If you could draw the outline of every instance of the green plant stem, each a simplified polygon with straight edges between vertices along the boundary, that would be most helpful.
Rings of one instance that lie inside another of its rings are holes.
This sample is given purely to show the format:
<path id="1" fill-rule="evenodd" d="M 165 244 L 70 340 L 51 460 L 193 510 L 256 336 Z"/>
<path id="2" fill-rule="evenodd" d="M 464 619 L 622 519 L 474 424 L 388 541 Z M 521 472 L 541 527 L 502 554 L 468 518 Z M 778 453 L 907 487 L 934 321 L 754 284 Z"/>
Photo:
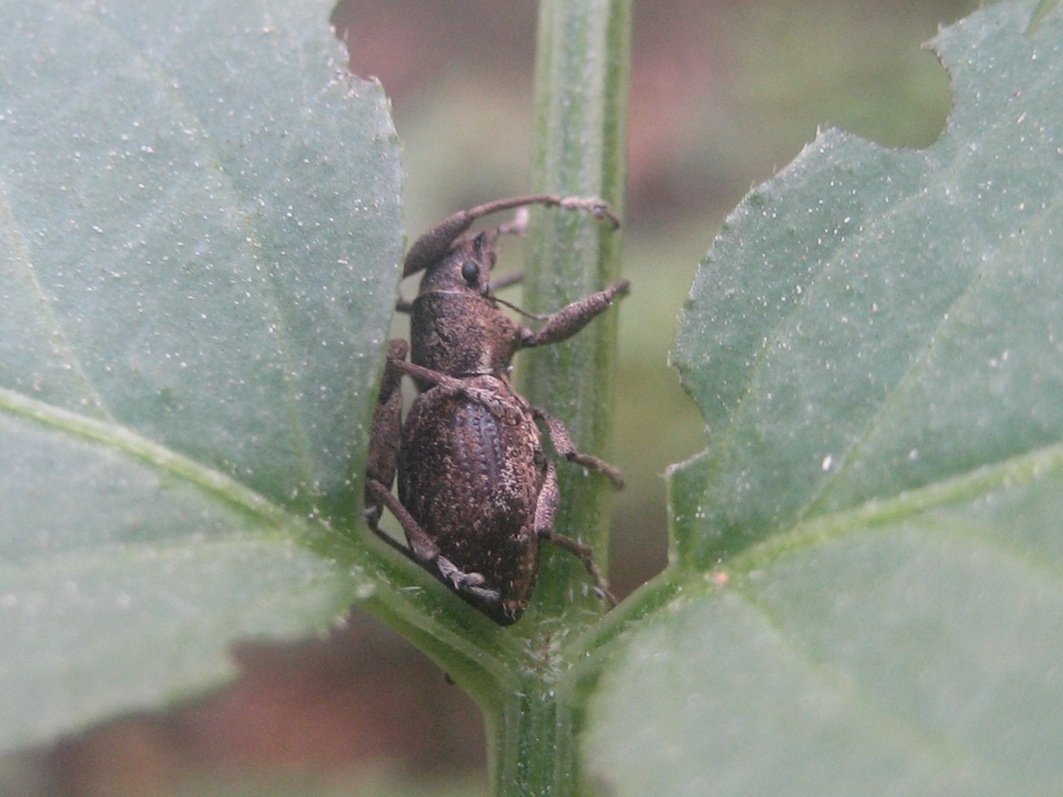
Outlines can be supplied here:
<path id="1" fill-rule="evenodd" d="M 540 10 L 536 96 L 536 127 L 531 190 L 539 192 L 602 197 L 622 214 L 622 197 L 630 3 L 626 0 L 545 0 Z M 545 407 L 566 423 L 578 448 L 608 458 L 611 427 L 617 307 L 596 318 L 589 326 L 567 342 L 524 354 L 518 368 L 519 388 L 533 404 Z M 620 233 L 579 213 L 540 212 L 531 229 L 525 273 L 524 305 L 533 312 L 547 312 L 601 289 L 619 273 Z M 605 564 L 609 487 L 605 479 L 562 464 L 559 473 L 562 501 L 556 528 L 595 546 L 598 563 Z M 554 617 L 563 612 L 578 614 L 599 604 L 586 588 L 580 565 L 569 556 L 548 556 L 537 596 L 543 614 Z"/>
<path id="2" fill-rule="evenodd" d="M 625 128 L 631 0 L 544 0 L 540 8 L 536 92 L 536 122 L 531 191 L 604 198 L 620 216 L 623 202 Z M 539 586 L 527 618 L 512 631 L 526 634 L 526 665 L 505 685 L 500 704 L 487 712 L 492 782 L 497 795 L 572 795 L 580 790 L 576 735 L 583 705 L 573 685 L 572 666 L 563 653 L 565 639 L 573 639 L 604 610 L 579 563 L 544 546 Z M 570 341 L 525 354 L 519 368 L 519 388 L 533 404 L 546 407 L 566 423 L 578 448 L 607 458 L 611 423 L 617 311 L 606 312 Z M 621 236 L 600 223 L 572 213 L 538 212 L 532 226 L 525 272 L 524 304 L 531 311 L 548 312 L 599 289 L 618 277 Z M 562 498 L 556 529 L 591 544 L 601 567 L 606 558 L 609 486 L 604 477 L 562 464 L 559 473 Z"/>
<path id="3" fill-rule="evenodd" d="M 572 795 L 579 784 L 576 758 L 575 731 L 580 708 L 551 682 L 528 676 L 522 678 L 506 700 L 495 725 L 489 724 L 488 730 L 496 742 L 491 763 L 494 771 L 496 795 Z"/>

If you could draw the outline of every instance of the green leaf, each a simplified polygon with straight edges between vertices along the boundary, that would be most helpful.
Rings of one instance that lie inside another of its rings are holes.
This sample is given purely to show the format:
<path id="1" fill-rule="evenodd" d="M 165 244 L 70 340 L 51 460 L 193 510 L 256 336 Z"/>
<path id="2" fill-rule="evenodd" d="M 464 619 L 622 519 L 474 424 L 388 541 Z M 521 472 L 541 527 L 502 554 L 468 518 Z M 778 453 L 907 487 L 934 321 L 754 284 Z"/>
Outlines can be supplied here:
<path id="1" fill-rule="evenodd" d="M 397 144 L 382 90 L 344 74 L 341 47 L 329 34 L 329 3 L 284 2 L 48 3 L 1 2 L 5 22 L 0 37 L 0 426 L 6 462 L 0 477 L 0 691 L 0 744 L 6 747 L 42 740 L 116 712 L 157 705 L 230 675 L 225 649 L 232 639 L 253 634 L 294 634 L 322 628 L 374 584 L 353 563 L 361 542 L 331 529 L 350 531 L 359 499 L 358 473 L 402 251 Z"/>
<path id="2" fill-rule="evenodd" d="M 1057 6 L 1032 24 L 1036 1 L 998 3 L 941 32 L 933 42 L 953 80 L 956 104 L 944 136 L 927 151 L 884 150 L 835 131 L 825 132 L 776 178 L 753 191 L 731 217 L 696 281 L 684 315 L 675 360 L 709 424 L 709 450 L 672 474 L 675 555 L 672 567 L 628 611 L 644 614 L 604 671 L 590 709 L 586 747 L 593 774 L 615 795 L 795 794 L 1055 794 L 1063 777 L 1063 623 L 1063 269 L 1063 50 L 1063 14 Z"/>

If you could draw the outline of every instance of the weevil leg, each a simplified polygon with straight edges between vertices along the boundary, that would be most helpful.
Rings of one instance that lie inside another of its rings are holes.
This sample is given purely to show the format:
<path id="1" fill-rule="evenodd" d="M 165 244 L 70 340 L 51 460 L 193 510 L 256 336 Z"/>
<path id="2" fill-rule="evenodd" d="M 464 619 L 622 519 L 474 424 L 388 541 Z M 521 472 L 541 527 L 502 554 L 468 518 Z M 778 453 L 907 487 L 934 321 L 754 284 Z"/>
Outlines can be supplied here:
<path id="1" fill-rule="evenodd" d="M 386 507 L 398 521 L 406 535 L 409 545 L 408 549 L 404 549 L 376 528 L 373 530 L 397 547 L 423 566 L 431 566 L 439 557 L 440 551 L 434 542 L 393 493 L 380 482 L 369 479 L 367 483 L 367 491 L 375 501 Z"/>
<path id="2" fill-rule="evenodd" d="M 388 346 L 388 359 L 382 379 L 372 423 L 366 468 L 367 486 L 364 499 L 366 519 L 373 530 L 378 531 L 377 524 L 382 513 L 382 505 L 369 493 L 368 484 L 373 481 L 378 482 L 390 490 L 397 470 L 397 459 L 401 436 L 401 415 L 402 399 L 400 385 L 403 372 L 395 363 L 404 360 L 408 352 L 408 343 L 403 340 L 390 340 Z"/>
<path id="3" fill-rule="evenodd" d="M 539 538 L 549 538 L 553 533 L 555 519 L 560 500 L 560 494 L 556 469 L 554 463 L 548 460 L 546 474 L 538 495 L 533 518 L 533 531 Z"/>
<path id="4" fill-rule="evenodd" d="M 493 603 L 499 603 L 501 599 L 501 595 L 500 591 L 486 588 L 468 585 L 461 585 L 459 590 L 470 594 L 486 602 Z"/>
<path id="5" fill-rule="evenodd" d="M 427 268 L 445 255 L 457 238 L 467 231 L 474 221 L 487 215 L 524 206 L 541 205 L 588 212 L 600 219 L 607 219 L 615 229 L 620 223 L 605 201 L 594 197 L 564 197 L 557 195 L 540 194 L 514 197 L 495 201 L 457 212 L 420 236 L 409 249 L 405 260 L 403 276 L 407 276 Z"/>
<path id="6" fill-rule="evenodd" d="M 486 578 L 480 573 L 463 571 L 446 558 L 440 555 L 439 549 L 416 520 L 395 496 L 382 484 L 374 480 L 367 480 L 367 491 L 379 505 L 386 506 L 399 522 L 405 533 L 410 546 L 406 548 L 381 531 L 373 521 L 369 524 L 373 531 L 386 542 L 430 571 L 434 568 L 444 581 L 452 585 L 456 591 L 470 593 L 488 601 L 500 600 L 500 592 L 482 587 Z"/>
<path id="7" fill-rule="evenodd" d="M 496 236 L 511 235 L 522 237 L 526 235 L 529 229 L 530 215 L 528 204 L 519 205 L 512 220 L 497 227 L 495 231 Z M 619 220 L 609 212 L 606 204 L 595 198 L 588 199 L 580 198 L 563 199 L 557 204 L 572 209 L 585 209 L 601 218 L 608 217 L 613 224 L 614 229 L 620 225 Z M 491 294 L 519 283 L 523 280 L 523 272 L 518 272 L 489 282 L 489 290 Z M 548 316 L 540 316 L 536 314 L 527 313 L 507 304 L 507 305 L 530 317 L 543 320 Z"/>
<path id="8" fill-rule="evenodd" d="M 426 383 L 443 390 L 479 403 L 494 413 L 504 416 L 511 407 L 506 401 L 500 401 L 499 396 L 495 391 L 476 387 L 470 387 L 465 379 L 458 378 L 402 360 L 393 361 L 394 366 L 418 381 Z"/>
<path id="9" fill-rule="evenodd" d="M 579 452 L 576 448 L 569 432 L 562 422 L 541 408 L 531 406 L 531 411 L 534 417 L 541 420 L 546 424 L 552 444 L 559 455 L 569 461 L 600 472 L 607 476 L 617 488 L 622 488 L 624 483 L 621 473 L 616 467 L 597 457 Z"/>
<path id="10" fill-rule="evenodd" d="M 542 539 L 552 543 L 576 556 L 594 580 L 595 592 L 611 606 L 615 606 L 617 602 L 610 590 L 607 580 L 603 577 L 593 559 L 593 552 L 590 547 L 571 538 L 554 532 L 553 527 L 560 496 L 556 469 L 552 462 L 548 462 L 544 482 L 540 491 L 533 522 L 534 531 Z"/>
<path id="11" fill-rule="evenodd" d="M 499 236 L 506 235 L 525 236 L 528 230 L 530 219 L 530 213 L 527 205 L 522 205 L 517 208 L 512 219 L 508 222 L 497 227 L 496 232 Z"/>
<path id="12" fill-rule="evenodd" d="M 473 594 L 485 600 L 496 601 L 500 600 L 500 591 L 484 588 L 483 584 L 487 581 L 481 573 L 467 573 L 461 570 L 448 559 L 440 555 L 437 560 L 437 566 L 444 579 L 452 584 L 456 590 Z"/>
<path id="13" fill-rule="evenodd" d="M 525 348 L 557 343 L 566 340 L 580 331 L 592 320 L 611 306 L 617 296 L 626 294 L 631 283 L 627 280 L 619 280 L 603 290 L 573 302 L 548 316 L 543 326 L 536 330 L 524 329 L 522 333 L 521 346 Z"/>
<path id="14" fill-rule="evenodd" d="M 403 359 L 390 361 L 392 366 L 415 379 L 433 385 L 440 386 L 451 392 L 465 394 L 474 392 L 464 385 L 463 380 L 438 371 L 421 366 Z"/>
<path id="15" fill-rule="evenodd" d="M 595 592 L 608 603 L 610 607 L 616 606 L 617 600 L 610 590 L 608 583 L 601 573 L 594 561 L 592 548 L 574 539 L 552 531 L 545 539 L 555 545 L 571 553 L 580 560 L 595 582 Z"/>

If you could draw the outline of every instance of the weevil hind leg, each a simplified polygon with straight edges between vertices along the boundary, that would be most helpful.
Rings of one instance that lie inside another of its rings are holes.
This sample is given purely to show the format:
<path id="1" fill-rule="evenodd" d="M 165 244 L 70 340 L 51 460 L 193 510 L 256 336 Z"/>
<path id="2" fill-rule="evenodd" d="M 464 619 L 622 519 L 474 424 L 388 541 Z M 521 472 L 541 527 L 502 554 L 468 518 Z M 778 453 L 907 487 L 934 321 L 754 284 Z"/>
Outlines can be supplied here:
<path id="1" fill-rule="evenodd" d="M 594 590 L 611 608 L 618 602 L 610 590 L 608 582 L 601 573 L 594 561 L 592 548 L 572 538 L 555 532 L 553 528 L 560 497 L 556 469 L 552 462 L 548 462 L 546 474 L 534 515 L 534 531 L 540 539 L 547 541 L 567 551 L 577 557 L 594 580 Z"/>
<path id="2" fill-rule="evenodd" d="M 485 577 L 479 573 L 467 573 L 461 570 L 446 557 L 440 556 L 436 560 L 438 568 L 444 579 L 452 585 L 456 591 L 467 593 L 487 602 L 497 603 L 501 597 L 500 591 L 482 586 L 486 583 Z"/>
<path id="3" fill-rule="evenodd" d="M 378 528 L 379 511 L 374 518 L 367 515 L 370 527 L 381 539 L 431 572 L 437 573 L 444 582 L 452 586 L 455 591 L 468 593 L 488 602 L 497 602 L 501 599 L 499 591 L 483 587 L 487 579 L 480 573 L 463 571 L 440 553 L 439 548 L 393 493 L 378 481 L 369 480 L 367 489 L 378 506 L 386 506 L 399 522 L 405 533 L 410 547 L 405 547 Z"/>
<path id="4" fill-rule="evenodd" d="M 367 485 L 367 490 L 378 504 L 385 506 L 399 522 L 405 533 L 410 547 L 405 549 L 377 528 L 374 524 L 370 524 L 374 531 L 388 542 L 402 551 L 423 566 L 430 567 L 439 557 L 440 552 L 438 547 L 400 501 L 386 486 L 375 480 L 370 479 Z"/>
<path id="5" fill-rule="evenodd" d="M 611 591 L 608 582 L 601 573 L 593 558 L 593 551 L 590 546 L 584 544 L 574 539 L 552 531 L 545 539 L 555 545 L 569 552 L 578 558 L 593 579 L 595 592 L 611 607 L 617 606 L 617 600 Z"/>

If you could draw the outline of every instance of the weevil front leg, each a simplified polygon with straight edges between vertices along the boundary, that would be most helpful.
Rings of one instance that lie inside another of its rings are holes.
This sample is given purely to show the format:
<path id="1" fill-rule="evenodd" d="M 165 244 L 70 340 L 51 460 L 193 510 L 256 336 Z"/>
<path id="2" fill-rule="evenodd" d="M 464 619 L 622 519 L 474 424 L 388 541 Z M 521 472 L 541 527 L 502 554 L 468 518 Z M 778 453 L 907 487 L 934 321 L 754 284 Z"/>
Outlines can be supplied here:
<path id="1" fill-rule="evenodd" d="M 541 194 L 514 197 L 495 201 L 457 212 L 420 236 L 408 250 L 404 265 L 403 276 L 407 276 L 427 268 L 445 255 L 455 241 L 470 228 L 474 221 L 487 215 L 524 206 L 538 205 L 559 207 L 563 209 L 588 212 L 600 219 L 607 219 L 615 229 L 620 223 L 605 201 L 594 197 L 568 197 Z"/>
<path id="2" fill-rule="evenodd" d="M 556 469 L 552 462 L 549 462 L 543 485 L 538 496 L 533 523 L 533 527 L 537 536 L 567 551 L 577 557 L 594 580 L 595 592 L 608 603 L 610 607 L 615 606 L 617 602 L 610 590 L 609 585 L 594 561 L 591 547 L 565 535 L 555 532 L 553 528 L 560 497 Z"/>
<path id="3" fill-rule="evenodd" d="M 571 337 L 583 329 L 590 321 L 610 307 L 616 298 L 627 293 L 630 284 L 629 280 L 619 280 L 603 290 L 571 303 L 546 317 L 545 323 L 538 330 L 522 329 L 521 348 L 558 343 Z"/>

